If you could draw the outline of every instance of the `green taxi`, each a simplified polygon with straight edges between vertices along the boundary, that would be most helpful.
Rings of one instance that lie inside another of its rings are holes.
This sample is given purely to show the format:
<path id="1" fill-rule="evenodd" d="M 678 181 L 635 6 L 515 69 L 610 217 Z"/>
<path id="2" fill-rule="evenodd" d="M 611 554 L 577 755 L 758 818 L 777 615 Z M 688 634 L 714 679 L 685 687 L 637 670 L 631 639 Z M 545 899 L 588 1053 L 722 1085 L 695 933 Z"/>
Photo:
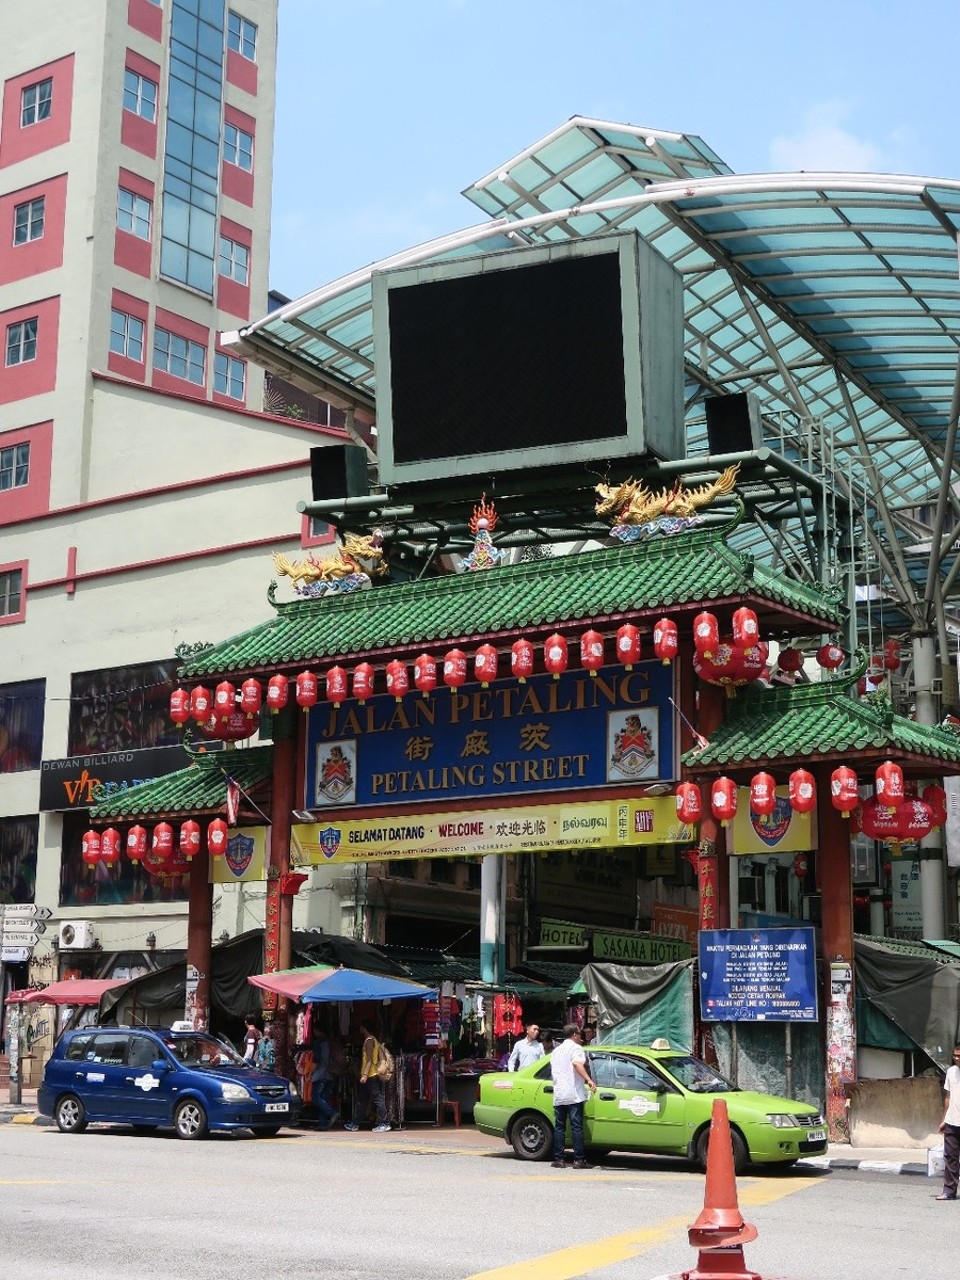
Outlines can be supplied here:
<path id="1" fill-rule="evenodd" d="M 585 1103 L 584 1134 L 588 1157 L 601 1158 L 613 1150 L 688 1157 L 705 1167 L 713 1099 L 721 1095 L 727 1103 L 736 1168 L 739 1173 L 748 1163 L 790 1165 L 802 1157 L 826 1153 L 827 1134 L 823 1116 L 807 1104 L 768 1094 L 737 1089 L 698 1058 L 682 1051 L 646 1047 L 596 1046 L 587 1049 L 588 1069 L 597 1087 Z M 499 1072 L 482 1075 L 474 1116 L 477 1129 L 491 1136 L 502 1136 L 521 1159 L 536 1161 L 553 1156 L 553 1088 L 548 1057 L 513 1073 Z"/>

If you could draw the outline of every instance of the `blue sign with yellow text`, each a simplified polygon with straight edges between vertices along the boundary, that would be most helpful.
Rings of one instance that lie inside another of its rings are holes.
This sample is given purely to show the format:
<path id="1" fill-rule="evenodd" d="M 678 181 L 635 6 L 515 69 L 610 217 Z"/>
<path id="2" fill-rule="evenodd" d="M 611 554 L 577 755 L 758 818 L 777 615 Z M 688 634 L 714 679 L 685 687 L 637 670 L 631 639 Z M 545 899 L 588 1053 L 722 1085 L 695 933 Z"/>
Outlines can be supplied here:
<path id="1" fill-rule="evenodd" d="M 321 704 L 309 710 L 305 802 L 309 808 L 380 805 L 448 799 L 454 801 L 601 788 L 631 788 L 677 777 L 675 714 L 669 700 L 673 692 L 673 669 L 658 662 L 643 662 L 629 671 L 621 666 L 604 668 L 593 678 L 586 671 L 565 672 L 557 681 L 548 675 L 532 677 L 524 684 L 512 679 L 494 681 L 488 688 L 471 682 L 454 691 L 439 687 L 429 698 L 413 692 L 398 701 L 391 695 L 377 695 L 362 705 L 352 698 L 341 705 Z"/>

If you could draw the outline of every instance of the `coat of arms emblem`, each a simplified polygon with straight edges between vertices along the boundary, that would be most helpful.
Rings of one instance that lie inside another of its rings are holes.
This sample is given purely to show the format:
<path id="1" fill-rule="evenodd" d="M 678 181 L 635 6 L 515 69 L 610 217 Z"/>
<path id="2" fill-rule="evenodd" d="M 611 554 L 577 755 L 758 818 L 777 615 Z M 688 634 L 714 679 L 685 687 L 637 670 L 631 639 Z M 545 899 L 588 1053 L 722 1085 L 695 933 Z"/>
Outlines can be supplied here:
<path id="1" fill-rule="evenodd" d="M 354 744 L 334 744 L 325 751 L 321 748 L 318 753 L 316 790 L 318 804 L 324 801 L 335 804 L 350 803 L 355 799 L 355 765 L 353 757 Z"/>

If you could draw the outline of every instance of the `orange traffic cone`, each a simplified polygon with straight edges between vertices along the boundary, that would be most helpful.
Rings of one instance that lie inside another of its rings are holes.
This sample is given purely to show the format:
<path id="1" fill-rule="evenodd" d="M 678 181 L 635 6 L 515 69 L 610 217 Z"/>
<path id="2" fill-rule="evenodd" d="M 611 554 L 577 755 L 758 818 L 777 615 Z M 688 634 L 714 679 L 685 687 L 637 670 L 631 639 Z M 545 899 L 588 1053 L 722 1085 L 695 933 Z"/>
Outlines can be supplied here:
<path id="1" fill-rule="evenodd" d="M 746 1269 L 742 1245 L 757 1238 L 756 1226 L 744 1222 L 738 1207 L 733 1151 L 726 1102 L 716 1098 L 713 1104 L 707 1162 L 703 1211 L 688 1231 L 690 1244 L 700 1251 L 695 1269 L 682 1273 L 682 1280 L 762 1280 L 758 1273 Z"/>

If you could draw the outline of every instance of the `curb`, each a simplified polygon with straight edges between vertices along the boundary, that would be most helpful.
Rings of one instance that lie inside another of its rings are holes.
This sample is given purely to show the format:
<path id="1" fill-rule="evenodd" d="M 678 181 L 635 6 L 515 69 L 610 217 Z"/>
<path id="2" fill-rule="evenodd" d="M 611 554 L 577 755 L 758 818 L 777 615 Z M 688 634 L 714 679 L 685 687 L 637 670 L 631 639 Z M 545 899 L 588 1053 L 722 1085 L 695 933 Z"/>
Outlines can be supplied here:
<path id="1" fill-rule="evenodd" d="M 857 1160 L 840 1157 L 813 1157 L 799 1160 L 797 1165 L 806 1167 L 827 1170 L 847 1170 L 927 1177 L 927 1163 L 871 1160 Z"/>
<path id="2" fill-rule="evenodd" d="M 52 1120 L 34 1112 L 0 1111 L 0 1124 L 11 1123 L 21 1125 L 28 1125 L 49 1126 L 53 1124 Z"/>

